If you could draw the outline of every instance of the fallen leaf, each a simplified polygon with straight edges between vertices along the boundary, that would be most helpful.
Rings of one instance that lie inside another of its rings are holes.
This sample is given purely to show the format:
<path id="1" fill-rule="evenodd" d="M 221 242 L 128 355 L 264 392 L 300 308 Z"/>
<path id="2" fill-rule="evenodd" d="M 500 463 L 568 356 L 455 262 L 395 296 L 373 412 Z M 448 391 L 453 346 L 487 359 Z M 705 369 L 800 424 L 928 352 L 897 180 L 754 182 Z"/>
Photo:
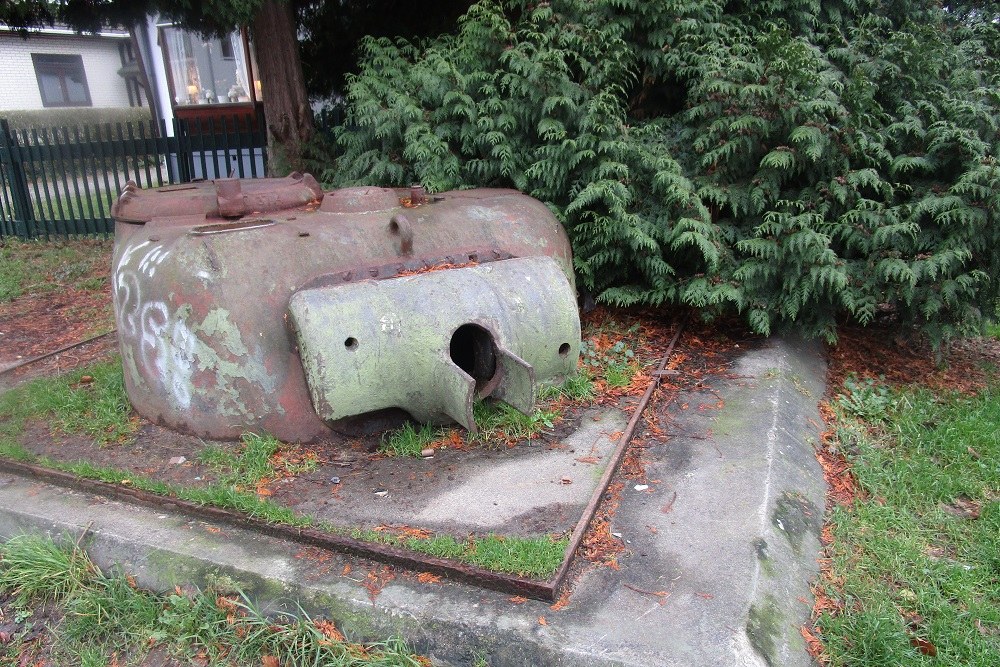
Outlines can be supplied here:
<path id="1" fill-rule="evenodd" d="M 342 571 L 341 576 L 346 576 L 351 573 L 352 568 L 350 564 L 345 564 Z"/>
<path id="2" fill-rule="evenodd" d="M 942 508 L 944 511 L 959 518 L 978 519 L 981 512 L 981 503 L 965 497 L 960 496 L 951 503 L 944 504 Z"/>
<path id="3" fill-rule="evenodd" d="M 514 596 L 508 599 L 511 603 L 519 605 L 527 602 L 527 598 L 522 596 Z"/>
<path id="4" fill-rule="evenodd" d="M 671 512 L 677 497 L 677 492 L 675 491 L 672 495 L 671 499 L 661 508 L 661 512 L 665 514 Z"/>
<path id="5" fill-rule="evenodd" d="M 555 602 L 551 606 L 550 604 L 550 609 L 554 611 L 560 611 L 568 605 L 570 600 L 571 594 L 571 590 L 565 590 Z"/>
<path id="6" fill-rule="evenodd" d="M 337 629 L 334 623 L 328 620 L 321 619 L 313 622 L 313 625 L 327 638 L 336 642 L 344 642 L 346 637 Z"/>
<path id="7" fill-rule="evenodd" d="M 924 639 L 917 637 L 912 637 L 910 641 L 912 645 L 925 655 L 932 657 L 937 656 L 937 650 L 935 645 Z"/>
<path id="8" fill-rule="evenodd" d="M 262 667 L 280 667 L 279 661 L 277 657 L 269 655 L 266 655 L 261 658 L 262 663 Z"/>
<path id="9" fill-rule="evenodd" d="M 422 572 L 417 576 L 417 580 L 421 583 L 428 584 L 435 584 L 440 582 L 443 577 L 426 572 Z"/>
<path id="10" fill-rule="evenodd" d="M 643 589 L 624 582 L 623 586 L 638 593 L 653 596 L 657 598 L 660 605 L 662 606 L 666 604 L 666 600 L 670 596 L 670 592 L 666 591 L 655 591 Z M 706 595 L 708 594 L 696 593 L 700 596 Z"/>
<path id="11" fill-rule="evenodd" d="M 544 616 L 539 616 L 538 619 L 538 623 L 541 625 L 545 626 L 548 624 L 547 621 Z"/>

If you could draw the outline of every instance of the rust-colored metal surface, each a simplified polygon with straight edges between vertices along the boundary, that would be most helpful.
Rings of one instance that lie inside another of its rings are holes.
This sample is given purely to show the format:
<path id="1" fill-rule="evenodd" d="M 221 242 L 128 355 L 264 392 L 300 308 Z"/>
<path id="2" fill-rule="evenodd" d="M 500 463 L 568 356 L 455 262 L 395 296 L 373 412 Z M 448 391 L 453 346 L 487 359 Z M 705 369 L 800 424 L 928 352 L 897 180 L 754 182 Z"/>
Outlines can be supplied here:
<path id="1" fill-rule="evenodd" d="M 323 193 L 311 176 L 294 174 L 288 178 L 257 181 L 226 179 L 144 191 L 129 184 L 115 207 L 116 239 L 112 280 L 115 311 L 128 395 L 137 411 L 151 421 L 203 437 L 233 439 L 248 431 L 266 431 L 285 441 L 309 442 L 328 433 L 338 409 L 325 409 L 323 418 L 314 408 L 313 397 L 324 400 L 337 393 L 309 382 L 335 382 L 340 368 L 322 348 L 326 343 L 350 350 L 352 334 L 335 341 L 323 341 L 321 326 L 306 341 L 290 321 L 289 305 L 294 294 L 308 290 L 332 306 L 348 301 L 363 313 L 364 297 L 344 297 L 335 288 L 364 282 L 429 278 L 443 266 L 471 266 L 538 257 L 552 264 L 559 279 L 541 262 L 520 273 L 523 285 L 490 287 L 489 295 L 502 293 L 503 313 L 494 316 L 488 308 L 476 308 L 473 319 L 442 318 L 448 327 L 475 325 L 497 343 L 502 325 L 489 317 L 506 317 L 515 328 L 522 312 L 560 312 L 563 318 L 558 340 L 516 347 L 517 340 L 535 340 L 539 337 L 510 335 L 490 354 L 524 381 L 492 384 L 509 392 L 511 404 L 523 409 L 524 397 L 534 393 L 535 383 L 574 372 L 579 351 L 579 320 L 570 295 L 574 294 L 571 250 L 563 228 L 542 203 L 511 190 L 474 190 L 427 195 L 422 189 L 354 188 Z M 480 365 L 474 352 L 463 370 L 473 382 L 453 381 L 447 414 L 466 415 L 463 390 L 481 395 L 490 378 L 476 376 Z M 365 321 L 365 327 L 381 337 L 363 343 L 387 346 L 409 316 L 404 303 L 394 319 Z M 357 372 L 380 372 L 384 384 L 401 381 L 392 371 L 410 363 L 375 354 L 376 365 Z M 427 348 L 440 363 L 461 366 L 459 353 Z M 533 364 L 547 369 L 545 377 L 535 377 L 523 360 L 551 354 L 552 359 Z M 435 305 L 452 316 L 463 300 L 442 297 Z M 308 375 L 299 356 L 301 345 L 308 344 L 313 373 Z M 410 298 L 401 284 L 391 290 L 395 303 Z"/>

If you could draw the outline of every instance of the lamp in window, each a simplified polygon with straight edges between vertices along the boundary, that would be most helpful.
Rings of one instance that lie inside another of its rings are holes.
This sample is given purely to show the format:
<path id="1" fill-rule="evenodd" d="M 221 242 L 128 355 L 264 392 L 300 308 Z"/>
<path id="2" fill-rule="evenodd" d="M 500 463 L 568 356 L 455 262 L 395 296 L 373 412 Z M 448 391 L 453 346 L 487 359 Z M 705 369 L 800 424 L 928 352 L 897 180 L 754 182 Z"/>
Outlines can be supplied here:
<path id="1" fill-rule="evenodd" d="M 194 104 L 198 103 L 198 95 L 199 89 L 195 84 L 191 84 L 187 86 L 187 91 L 190 103 Z"/>

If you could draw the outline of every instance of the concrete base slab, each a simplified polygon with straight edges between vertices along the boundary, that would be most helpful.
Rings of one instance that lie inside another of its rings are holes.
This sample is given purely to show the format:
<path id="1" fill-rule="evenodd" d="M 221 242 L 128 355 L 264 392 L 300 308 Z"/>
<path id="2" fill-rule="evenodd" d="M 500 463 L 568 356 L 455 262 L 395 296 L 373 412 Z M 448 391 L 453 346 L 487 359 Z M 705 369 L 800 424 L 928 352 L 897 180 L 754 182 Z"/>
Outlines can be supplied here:
<path id="1" fill-rule="evenodd" d="M 622 432 L 629 416 L 617 408 L 596 407 L 584 411 L 575 430 L 554 446 L 538 441 L 506 451 L 438 451 L 433 462 L 399 457 L 391 461 L 393 474 L 363 471 L 361 475 L 343 474 L 340 478 L 339 502 L 324 505 L 296 503 L 295 509 L 336 525 L 369 527 L 381 524 L 403 524 L 456 534 L 483 533 L 532 536 L 563 533 L 572 530 L 595 490 L 616 444 L 613 434 Z M 372 487 L 384 490 L 383 496 L 373 496 Z M 585 456 L 594 463 L 583 463 L 577 460 Z M 407 481 L 412 477 L 419 479 L 418 483 Z"/>
<path id="2" fill-rule="evenodd" d="M 618 570 L 593 567 L 583 571 L 565 608 L 555 612 L 546 603 L 514 601 L 500 594 L 448 582 L 420 584 L 415 577 L 395 576 L 384 567 L 346 558 L 321 556 L 274 539 L 8 476 L 0 478 L 0 538 L 28 531 L 76 537 L 89 525 L 88 549 L 101 567 L 120 565 L 146 586 L 165 591 L 177 584 L 235 582 L 272 609 L 298 601 L 307 609 L 327 614 L 353 639 L 376 640 L 397 633 L 439 665 L 469 665 L 482 658 L 490 665 L 783 665 L 811 665 L 798 631 L 811 609 L 808 581 L 816 575 L 825 488 L 812 450 L 819 433 L 818 401 L 823 391 L 824 366 L 817 346 L 777 338 L 740 356 L 731 378 L 677 398 L 668 406 L 658 406 L 669 419 L 670 436 L 661 440 L 647 438 L 644 456 L 650 484 L 644 491 L 627 485 L 611 530 L 621 534 L 629 549 Z"/>

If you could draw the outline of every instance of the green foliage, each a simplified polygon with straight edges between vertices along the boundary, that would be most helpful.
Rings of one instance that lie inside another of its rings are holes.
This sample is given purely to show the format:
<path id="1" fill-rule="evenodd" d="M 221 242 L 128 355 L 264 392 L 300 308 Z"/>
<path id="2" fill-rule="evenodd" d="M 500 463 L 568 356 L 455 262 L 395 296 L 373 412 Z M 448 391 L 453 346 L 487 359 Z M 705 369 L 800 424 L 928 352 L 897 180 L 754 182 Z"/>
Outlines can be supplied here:
<path id="1" fill-rule="evenodd" d="M 695 306 L 707 317 L 739 312 L 753 329 L 764 334 L 790 325 L 833 340 L 839 317 L 865 325 L 884 312 L 904 326 L 917 326 L 936 343 L 979 328 L 997 297 L 1000 198 L 998 25 L 976 8 L 948 10 L 935 3 L 722 3 L 558 0 L 542 3 L 481 1 L 469 9 L 456 32 L 416 46 L 403 40 L 368 39 L 359 74 L 350 80 L 348 124 L 337 135 L 344 154 L 326 178 L 341 183 L 424 184 L 433 191 L 472 186 L 513 186 L 546 202 L 569 231 L 580 281 L 606 303 Z"/>
<path id="2" fill-rule="evenodd" d="M 595 343 L 584 340 L 581 344 L 581 361 L 586 369 L 596 375 L 603 377 L 608 386 L 614 388 L 620 388 L 628 386 L 639 369 L 639 364 L 634 352 L 624 339 L 615 340 L 607 349 L 603 349 Z"/>

